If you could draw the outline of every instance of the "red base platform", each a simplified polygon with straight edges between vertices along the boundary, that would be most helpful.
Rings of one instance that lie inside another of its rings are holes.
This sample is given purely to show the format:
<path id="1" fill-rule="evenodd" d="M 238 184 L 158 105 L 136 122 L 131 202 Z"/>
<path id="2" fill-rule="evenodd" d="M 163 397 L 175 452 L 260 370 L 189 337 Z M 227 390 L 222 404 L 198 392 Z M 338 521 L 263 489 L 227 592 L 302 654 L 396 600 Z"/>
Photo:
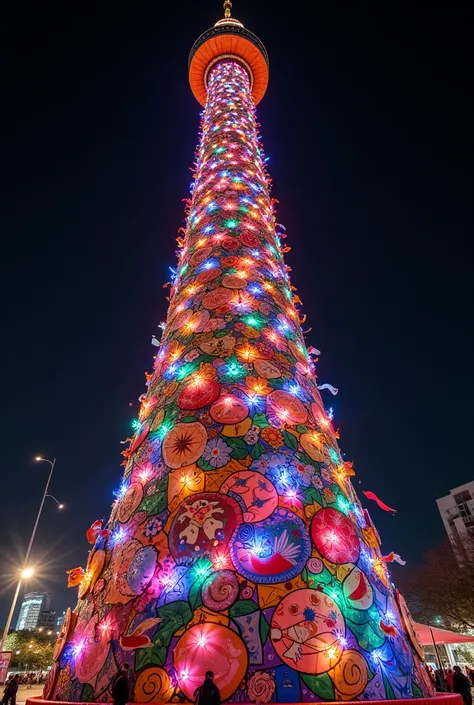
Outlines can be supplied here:
<path id="1" fill-rule="evenodd" d="M 431 698 L 403 699 L 391 700 L 384 700 L 362 701 L 368 705 L 393 705 L 397 704 L 404 705 L 463 705 L 463 701 L 461 695 L 453 693 L 439 693 Z M 39 697 L 34 697 L 26 700 L 25 705 L 49 705 L 53 702 L 59 705 L 79 705 L 76 703 L 72 703 L 61 701 L 55 701 L 45 700 Z M 334 705 L 335 700 L 328 702 L 320 702 L 314 705 Z M 157 701 L 153 701 L 147 705 L 164 705 Z M 80 703 L 80 705 L 97 705 L 97 703 Z M 277 705 L 295 705 L 295 703 L 280 703 Z M 254 703 L 238 704 L 241 705 L 255 705 Z M 112 703 L 107 703 L 104 705 L 112 705 Z M 302 703 L 298 705 L 306 705 Z"/>

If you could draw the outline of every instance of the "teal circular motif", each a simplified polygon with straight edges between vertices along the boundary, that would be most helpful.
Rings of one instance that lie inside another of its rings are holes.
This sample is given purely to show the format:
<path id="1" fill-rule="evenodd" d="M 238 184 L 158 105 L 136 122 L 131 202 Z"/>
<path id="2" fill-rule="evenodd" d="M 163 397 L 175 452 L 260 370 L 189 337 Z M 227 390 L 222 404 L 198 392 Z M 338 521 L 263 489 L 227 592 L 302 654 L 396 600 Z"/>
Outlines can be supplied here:
<path id="1" fill-rule="evenodd" d="M 230 553 L 235 569 L 246 578 L 256 583 L 268 583 L 272 584 L 290 580 L 300 573 L 309 557 L 311 552 L 311 546 L 308 533 L 302 520 L 290 511 L 280 508 L 264 521 L 252 524 L 243 524 L 237 528 L 231 540 Z"/>

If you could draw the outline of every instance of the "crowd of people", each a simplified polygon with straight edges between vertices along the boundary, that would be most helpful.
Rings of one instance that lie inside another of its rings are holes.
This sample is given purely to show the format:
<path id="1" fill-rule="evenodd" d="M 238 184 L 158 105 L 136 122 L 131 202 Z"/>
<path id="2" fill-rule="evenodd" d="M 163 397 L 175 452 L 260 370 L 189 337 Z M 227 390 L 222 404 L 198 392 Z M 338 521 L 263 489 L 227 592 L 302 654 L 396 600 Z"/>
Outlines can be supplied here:
<path id="1" fill-rule="evenodd" d="M 427 670 L 435 686 L 436 692 L 451 692 L 460 694 L 462 696 L 464 705 L 472 705 L 472 694 L 471 690 L 474 686 L 474 669 L 466 666 L 464 674 L 461 667 L 457 665 L 452 668 L 444 669 L 434 669 L 428 665 Z"/>

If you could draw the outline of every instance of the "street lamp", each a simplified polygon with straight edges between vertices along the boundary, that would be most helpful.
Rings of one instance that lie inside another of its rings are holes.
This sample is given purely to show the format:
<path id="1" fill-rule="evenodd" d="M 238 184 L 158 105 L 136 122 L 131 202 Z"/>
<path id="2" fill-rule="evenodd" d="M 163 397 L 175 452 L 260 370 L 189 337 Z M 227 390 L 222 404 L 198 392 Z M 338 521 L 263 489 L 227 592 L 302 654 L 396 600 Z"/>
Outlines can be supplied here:
<path id="1" fill-rule="evenodd" d="M 16 604 L 20 590 L 23 580 L 27 580 L 31 578 L 34 573 L 34 569 L 30 567 L 25 569 L 21 572 L 20 576 L 11 606 L 9 614 L 7 620 L 4 632 L 0 641 L 0 652 L 4 651 L 3 650 L 5 641 L 8 635 Z"/>
<path id="2" fill-rule="evenodd" d="M 49 487 L 56 463 L 56 457 L 52 461 L 37 455 L 35 459 L 38 462 L 45 462 L 49 463 L 51 468 L 40 505 L 29 543 L 24 561 L 24 565 L 28 563 L 36 533 L 46 497 L 51 497 L 57 504 L 59 509 L 62 509 L 64 505 L 60 504 L 55 497 L 48 493 Z M 25 568 L 22 572 L 15 593 L 2 637 L 0 641 L 0 652 L 3 651 L 5 641 L 8 635 L 20 589 L 23 580 L 27 580 L 33 576 L 34 572 L 34 568 Z"/>

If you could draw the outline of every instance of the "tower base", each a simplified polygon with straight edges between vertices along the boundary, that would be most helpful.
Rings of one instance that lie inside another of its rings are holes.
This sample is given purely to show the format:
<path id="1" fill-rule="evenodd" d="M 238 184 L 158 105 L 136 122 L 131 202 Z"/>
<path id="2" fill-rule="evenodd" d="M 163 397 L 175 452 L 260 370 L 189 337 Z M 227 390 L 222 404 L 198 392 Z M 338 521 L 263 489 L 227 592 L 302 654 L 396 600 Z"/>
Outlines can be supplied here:
<path id="1" fill-rule="evenodd" d="M 428 698 L 406 699 L 364 701 L 369 705 L 463 705 L 463 700 L 460 694 L 452 693 L 437 693 L 434 697 Z M 26 700 L 25 705 L 49 705 L 53 702 L 57 705 L 77 705 L 77 703 L 71 703 L 63 701 L 56 701 L 46 700 L 40 697 L 34 697 Z M 334 701 L 328 702 L 320 702 L 316 705 L 334 705 Z M 155 700 L 149 704 L 150 705 L 165 705 Z M 81 703 L 81 705 L 97 705 L 97 703 Z M 295 705 L 295 703 L 279 703 L 279 705 Z M 242 703 L 238 705 L 256 705 L 253 703 Z M 104 704 L 107 705 L 112 705 L 112 702 Z"/>

